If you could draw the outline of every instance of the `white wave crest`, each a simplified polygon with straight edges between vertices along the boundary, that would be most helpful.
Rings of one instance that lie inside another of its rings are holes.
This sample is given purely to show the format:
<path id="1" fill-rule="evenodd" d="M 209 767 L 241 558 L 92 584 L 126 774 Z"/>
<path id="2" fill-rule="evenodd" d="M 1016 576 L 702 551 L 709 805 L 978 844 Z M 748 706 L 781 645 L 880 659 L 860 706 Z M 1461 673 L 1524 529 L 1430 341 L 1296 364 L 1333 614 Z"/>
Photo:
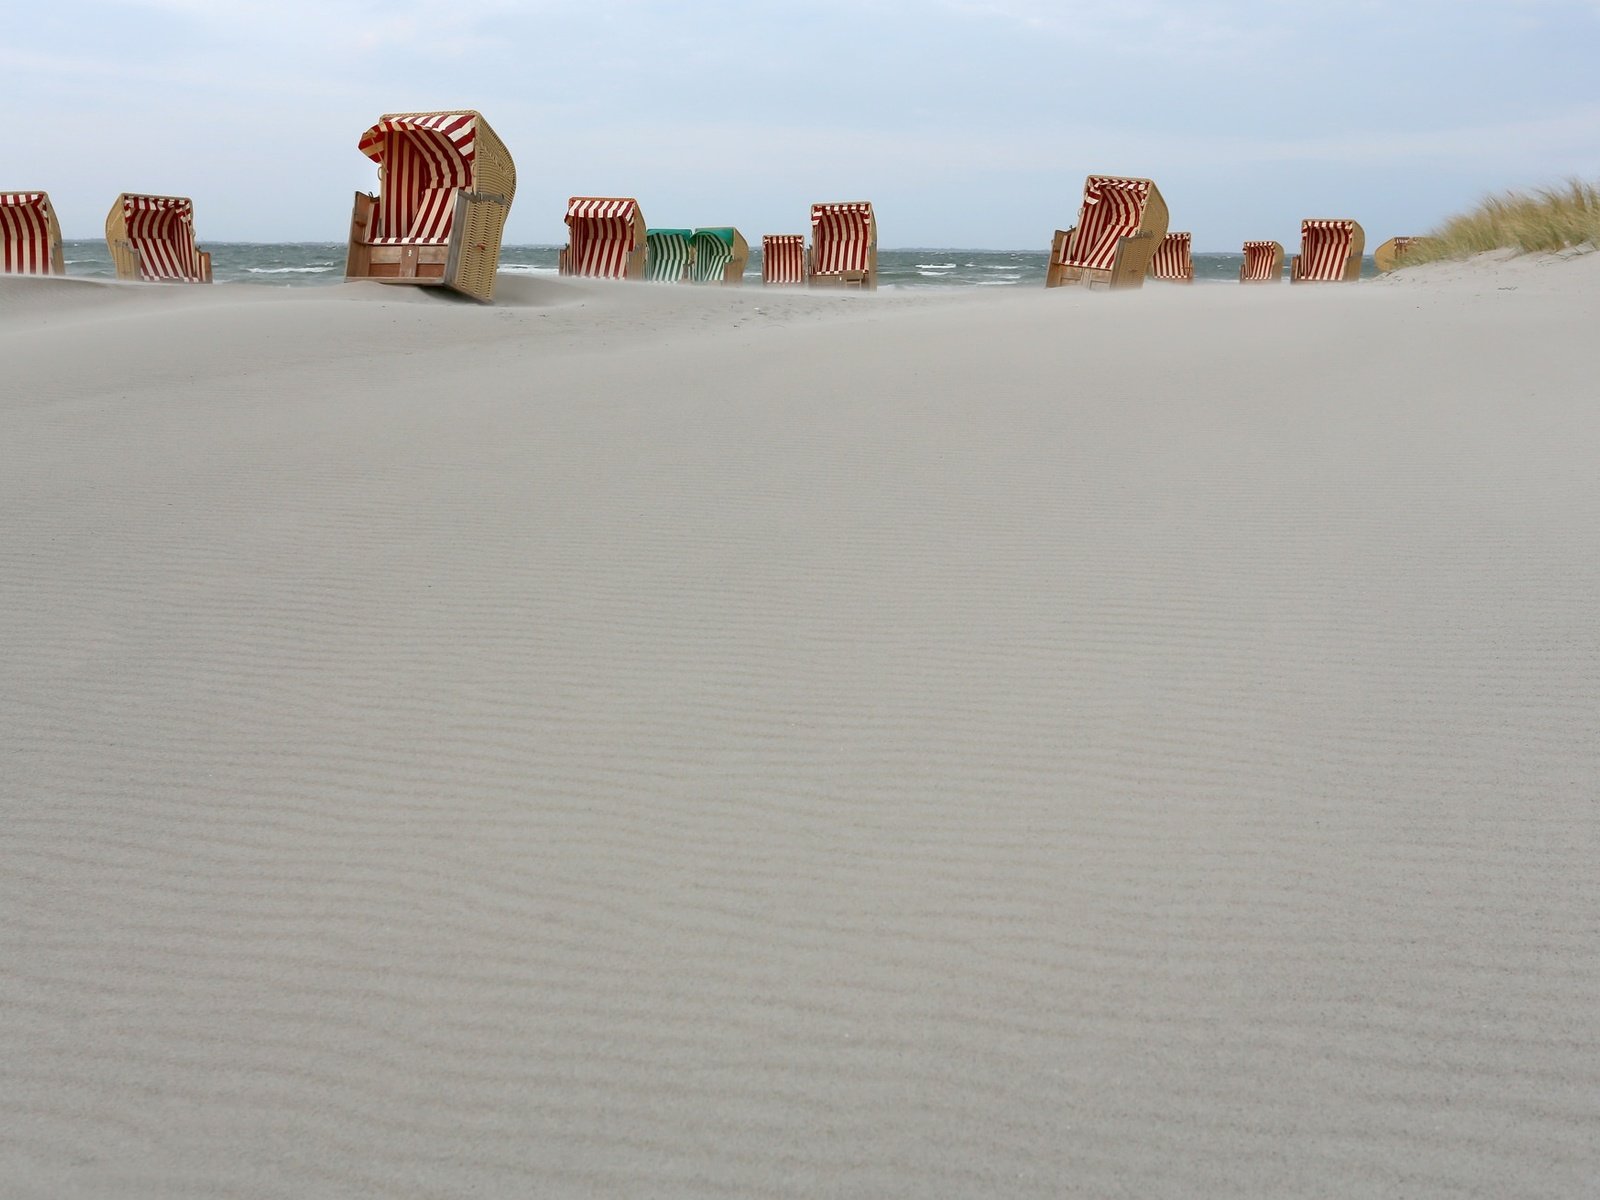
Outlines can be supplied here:
<path id="1" fill-rule="evenodd" d="M 951 261 L 950 263 L 935 263 L 915 264 L 919 270 L 946 270 L 953 269 L 958 265 Z"/>
<path id="2" fill-rule="evenodd" d="M 323 265 L 321 266 L 296 267 L 262 268 L 250 267 L 245 269 L 247 273 L 256 274 L 316 273 L 324 273 L 336 269 L 331 265 Z"/>

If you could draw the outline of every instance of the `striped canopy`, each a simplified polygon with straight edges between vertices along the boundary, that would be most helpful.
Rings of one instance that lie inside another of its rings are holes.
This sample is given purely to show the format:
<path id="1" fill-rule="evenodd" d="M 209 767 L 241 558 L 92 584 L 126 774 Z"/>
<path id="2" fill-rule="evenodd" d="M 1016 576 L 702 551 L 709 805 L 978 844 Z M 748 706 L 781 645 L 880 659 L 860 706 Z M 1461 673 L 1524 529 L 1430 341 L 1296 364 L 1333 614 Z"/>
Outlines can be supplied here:
<path id="1" fill-rule="evenodd" d="M 1349 219 L 1307 219 L 1302 221 L 1302 239 L 1298 278 L 1310 281 L 1341 281 L 1344 277 L 1357 222 Z"/>
<path id="2" fill-rule="evenodd" d="M 721 283 L 727 268 L 734 258 L 736 232 L 732 227 L 698 229 L 694 232 L 692 244 L 694 253 L 690 271 L 691 281 L 699 283 Z"/>
<path id="3" fill-rule="evenodd" d="M 1101 176 L 1090 176 L 1086 180 L 1083 201 L 1075 234 L 1063 247 L 1062 265 L 1094 270 L 1110 270 L 1114 265 L 1118 239 L 1138 233 L 1152 184 L 1148 179 Z"/>
<path id="4" fill-rule="evenodd" d="M 632 221 L 639 211 L 637 200 L 630 198 L 611 198 L 575 197 L 570 199 L 565 219 L 570 227 L 575 221 L 594 220 L 613 220 Z"/>
<path id="5" fill-rule="evenodd" d="M 473 187 L 473 165 L 476 147 L 476 112 L 387 115 L 362 135 L 357 147 L 380 166 L 380 200 L 375 227 L 369 241 L 382 244 L 440 244 L 448 242 L 455 209 L 456 191 Z"/>
<path id="6" fill-rule="evenodd" d="M 17 274 L 52 274 L 53 240 L 51 230 L 51 207 L 46 192 L 7 192 L 0 194 L 0 273 Z"/>
<path id="7" fill-rule="evenodd" d="M 1241 279 L 1248 282 L 1280 278 L 1282 270 L 1281 247 L 1276 241 L 1248 241 L 1243 244 L 1244 261 Z"/>
<path id="8" fill-rule="evenodd" d="M 1187 232 L 1168 233 L 1157 249 L 1151 261 L 1150 274 L 1154 279 L 1184 281 L 1193 280 L 1193 270 L 1191 248 L 1191 234 Z"/>
<path id="9" fill-rule="evenodd" d="M 177 281 L 196 283 L 205 281 L 204 263 L 195 243 L 192 202 L 188 198 L 124 193 L 120 198 L 128 241 L 138 253 L 140 277 L 150 282 Z"/>
<path id="10" fill-rule="evenodd" d="M 646 237 L 647 254 L 646 265 L 646 279 L 659 282 L 682 282 L 690 268 L 692 231 L 688 229 L 648 229 Z"/>
<path id="11" fill-rule="evenodd" d="M 812 243 L 812 272 L 818 275 L 871 270 L 873 209 L 869 202 L 836 202 L 814 204 L 811 209 Z"/>
<path id="12" fill-rule="evenodd" d="M 564 219 L 570 230 L 570 268 L 573 275 L 620 279 L 627 278 L 628 258 L 638 248 L 635 230 L 640 214 L 639 205 L 634 198 L 599 197 L 572 197 Z"/>
<path id="13" fill-rule="evenodd" d="M 762 279 L 764 284 L 800 284 L 805 282 L 805 236 L 800 234 L 776 235 L 763 235 L 762 244 Z"/>
<path id="14" fill-rule="evenodd" d="M 362 153 L 381 165 L 384 161 L 394 135 L 424 135 L 437 152 L 440 159 L 455 159 L 470 166 L 475 157 L 476 113 L 464 112 L 386 116 L 361 136 L 358 146 Z"/>

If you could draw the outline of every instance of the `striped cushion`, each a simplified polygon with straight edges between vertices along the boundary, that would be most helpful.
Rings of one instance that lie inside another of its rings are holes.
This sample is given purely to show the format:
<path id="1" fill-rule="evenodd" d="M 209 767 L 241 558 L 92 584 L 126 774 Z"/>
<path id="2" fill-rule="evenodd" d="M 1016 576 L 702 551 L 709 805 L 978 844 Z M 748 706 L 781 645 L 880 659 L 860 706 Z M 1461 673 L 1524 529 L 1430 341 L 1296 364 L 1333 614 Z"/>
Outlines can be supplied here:
<path id="1" fill-rule="evenodd" d="M 572 197 L 565 219 L 570 231 L 570 273 L 579 276 L 626 279 L 630 255 L 638 248 L 635 239 L 635 219 L 639 211 L 637 201 L 631 198 Z"/>
<path id="2" fill-rule="evenodd" d="M 1242 279 L 1246 281 L 1269 280 L 1281 275 L 1282 264 L 1278 257 L 1278 244 L 1272 241 L 1248 241 L 1243 244 L 1244 261 Z"/>
<path id="3" fill-rule="evenodd" d="M 1302 222 L 1302 238 L 1298 277 L 1303 280 L 1318 281 L 1339 281 L 1343 279 L 1354 234 L 1355 221 L 1349 220 L 1307 219 Z"/>
<path id="4" fill-rule="evenodd" d="M 872 267 L 872 205 L 866 202 L 816 203 L 811 208 L 812 241 L 812 274 L 825 274 L 848 272 L 866 272 Z"/>
<path id="5" fill-rule="evenodd" d="M 1109 270 L 1113 267 L 1119 239 L 1138 233 L 1151 186 L 1149 180 L 1091 175 L 1087 180 L 1075 236 L 1063 246 L 1062 264 L 1090 270 Z"/>
<path id="6" fill-rule="evenodd" d="M 763 235 L 762 278 L 764 284 L 802 284 L 805 279 L 805 235 Z"/>
<path id="7" fill-rule="evenodd" d="M 455 210 L 456 191 L 472 188 L 476 117 L 470 114 L 448 113 L 384 119 L 361 136 L 359 149 L 380 164 L 380 197 L 369 241 L 378 244 L 447 244 Z"/>
<path id="8" fill-rule="evenodd" d="M 646 279 L 659 282 L 682 282 L 689 268 L 691 231 L 684 229 L 662 229 L 658 230 L 647 230 L 646 243 L 647 248 Z"/>
<path id="9" fill-rule="evenodd" d="M 141 279 L 152 282 L 175 281 L 196 283 L 205 281 L 202 256 L 195 244 L 192 203 L 188 198 L 125 194 L 123 208 L 128 240 L 137 252 Z"/>
<path id="10" fill-rule="evenodd" d="M 1186 232 L 1168 234 L 1157 249 L 1151 263 L 1151 274 L 1154 279 L 1184 281 L 1193 279 L 1193 271 L 1191 249 L 1191 234 Z"/>
<path id="11" fill-rule="evenodd" d="M 52 239 L 50 225 L 50 207 L 47 194 L 42 192 L 0 192 L 0 273 L 19 274 L 50 274 L 52 270 Z"/>

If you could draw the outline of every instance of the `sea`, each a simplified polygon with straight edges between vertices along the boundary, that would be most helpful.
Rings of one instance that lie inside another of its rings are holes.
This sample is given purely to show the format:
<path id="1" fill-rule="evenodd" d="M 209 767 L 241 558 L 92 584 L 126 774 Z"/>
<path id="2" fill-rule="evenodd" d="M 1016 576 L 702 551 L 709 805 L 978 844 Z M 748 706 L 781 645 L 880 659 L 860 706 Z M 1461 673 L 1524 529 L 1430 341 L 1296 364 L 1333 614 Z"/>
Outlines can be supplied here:
<path id="1" fill-rule="evenodd" d="M 949 248 L 879 249 L 879 288 L 902 289 L 997 287 L 1039 287 L 1045 282 L 1047 250 L 1006 251 Z M 345 243 L 202 243 L 202 248 L 211 251 L 214 281 L 280 287 L 315 286 L 343 282 Z M 76 240 L 63 242 L 68 276 L 115 279 L 115 272 L 104 241 Z M 556 275 L 559 247 L 551 245 L 503 245 L 499 271 L 511 274 Z M 1236 283 L 1243 256 L 1235 253 L 1194 253 L 1195 283 Z M 745 280 L 760 282 L 760 249 L 753 246 Z M 1369 257 L 1364 263 L 1363 276 L 1377 274 Z"/>

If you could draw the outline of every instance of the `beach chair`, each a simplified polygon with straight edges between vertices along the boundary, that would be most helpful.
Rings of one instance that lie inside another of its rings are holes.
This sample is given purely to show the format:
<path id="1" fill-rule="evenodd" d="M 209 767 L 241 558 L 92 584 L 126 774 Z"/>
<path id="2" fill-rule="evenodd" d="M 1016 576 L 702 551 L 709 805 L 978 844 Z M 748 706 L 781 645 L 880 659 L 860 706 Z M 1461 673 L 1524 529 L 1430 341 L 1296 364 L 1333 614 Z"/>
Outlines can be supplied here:
<path id="1" fill-rule="evenodd" d="M 211 255 L 196 248 L 192 200 L 182 197 L 124 193 L 117 197 L 106 218 L 106 240 L 118 279 L 152 282 L 212 283 Z"/>
<path id="2" fill-rule="evenodd" d="M 65 275 L 65 262 L 59 225 L 47 194 L 41 191 L 0 192 L 0 274 Z"/>
<path id="3" fill-rule="evenodd" d="M 744 273 L 748 263 L 749 251 L 747 241 L 736 228 L 729 227 L 697 228 L 693 235 L 690 277 L 693 282 L 704 284 L 719 284 L 725 286 L 742 286 Z"/>
<path id="4" fill-rule="evenodd" d="M 1244 261 L 1241 266 L 1239 278 L 1241 283 L 1279 283 L 1282 279 L 1285 250 L 1281 243 L 1269 241 L 1248 241 L 1243 244 Z"/>
<path id="5" fill-rule="evenodd" d="M 1149 179 L 1090 175 L 1086 180 L 1077 226 L 1055 232 L 1045 286 L 1054 287 L 1075 283 L 1113 288 L 1141 288 L 1151 260 L 1168 231 L 1168 209 L 1155 184 Z"/>
<path id="6" fill-rule="evenodd" d="M 516 187 L 515 166 L 507 149 L 480 114 L 471 110 L 386 114 L 359 138 L 358 149 L 379 165 L 379 194 L 356 193 L 346 267 L 346 279 L 373 279 L 386 283 L 442 286 L 486 303 L 492 301 L 502 235 Z"/>
<path id="7" fill-rule="evenodd" d="M 1168 233 L 1158 247 L 1150 262 L 1149 278 L 1160 281 L 1193 284 L 1194 276 L 1191 248 L 1192 236 L 1189 232 Z"/>
<path id="8" fill-rule="evenodd" d="M 638 280 L 645 278 L 647 256 L 647 233 L 644 219 L 636 199 L 607 197 L 571 197 L 564 220 L 569 228 L 567 273 L 574 276 Z"/>
<path id="9" fill-rule="evenodd" d="M 1307 219 L 1302 221 L 1301 253 L 1291 259 L 1290 284 L 1313 282 L 1348 282 L 1359 280 L 1364 246 L 1364 232 L 1357 222 L 1347 219 Z"/>
<path id="10" fill-rule="evenodd" d="M 770 235 L 762 236 L 762 281 L 764 285 L 804 285 L 809 271 L 804 235 L 798 234 Z"/>
<path id="11" fill-rule="evenodd" d="M 675 283 L 682 282 L 689 277 L 690 266 L 694 253 L 690 242 L 694 235 L 690 229 L 648 229 L 646 233 L 646 280 Z"/>
<path id="12" fill-rule="evenodd" d="M 811 245 L 808 281 L 810 286 L 852 287 L 873 290 L 877 285 L 877 231 L 872 205 L 868 202 L 832 202 L 813 204 L 811 210 Z"/>
<path id="13" fill-rule="evenodd" d="M 1426 237 L 1413 236 L 1411 237 L 1396 237 L 1389 239 L 1376 248 L 1373 255 L 1376 269 L 1383 274 L 1394 270 L 1401 265 L 1406 255 L 1429 241 Z"/>

